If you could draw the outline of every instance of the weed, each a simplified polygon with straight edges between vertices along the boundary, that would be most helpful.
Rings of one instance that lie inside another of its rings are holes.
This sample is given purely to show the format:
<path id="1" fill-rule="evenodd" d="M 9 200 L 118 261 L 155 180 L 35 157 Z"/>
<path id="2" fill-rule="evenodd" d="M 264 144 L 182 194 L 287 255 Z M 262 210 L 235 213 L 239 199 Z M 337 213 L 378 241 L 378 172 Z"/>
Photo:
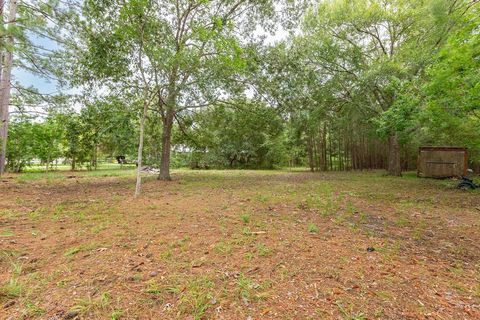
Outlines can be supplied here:
<path id="1" fill-rule="evenodd" d="M 352 215 L 356 213 L 357 211 L 358 213 L 358 211 L 354 204 L 352 200 L 348 199 L 347 201 L 346 210 L 348 214 Z"/>
<path id="2" fill-rule="evenodd" d="M 29 213 L 29 216 L 31 220 L 37 221 L 44 215 L 48 212 L 47 208 L 41 207 Z"/>
<path id="3" fill-rule="evenodd" d="M 108 292 L 103 292 L 99 297 L 95 298 L 89 297 L 84 299 L 80 299 L 76 300 L 76 304 L 69 310 L 72 311 L 77 312 L 82 315 L 90 313 L 99 310 L 106 309 L 110 304 L 110 296 Z"/>
<path id="4" fill-rule="evenodd" d="M 18 277 L 12 276 L 6 283 L 1 286 L 0 287 L 0 301 L 5 300 L 19 298 L 25 290 L 24 285 L 16 278 Z"/>
<path id="5" fill-rule="evenodd" d="M 268 256 L 272 254 L 272 249 L 267 246 L 266 245 L 262 243 L 258 243 L 256 247 L 257 253 L 258 255 L 263 257 Z"/>
<path id="6" fill-rule="evenodd" d="M 22 303 L 25 305 L 26 309 L 26 314 L 30 317 L 37 317 L 42 315 L 47 311 L 36 304 L 29 300 L 27 300 Z"/>
<path id="7" fill-rule="evenodd" d="M 12 230 L 8 229 L 3 229 L 5 230 L 0 231 L 0 237 L 10 237 L 15 235 L 15 234 Z"/>
<path id="8" fill-rule="evenodd" d="M 250 236 L 253 235 L 251 229 L 248 227 L 244 227 L 242 230 L 242 235 L 246 236 Z"/>
<path id="9" fill-rule="evenodd" d="M 244 224 L 248 224 L 250 221 L 250 215 L 248 214 L 242 214 L 240 217 L 242 221 Z"/>
<path id="10" fill-rule="evenodd" d="M 11 210 L 9 210 L 3 209 L 5 210 L 0 210 L 0 217 L 5 218 L 11 218 L 15 216 L 15 212 Z"/>
<path id="11" fill-rule="evenodd" d="M 270 200 L 270 196 L 263 194 L 259 194 L 255 196 L 255 200 L 256 200 L 262 203 L 266 203 Z"/>
<path id="12" fill-rule="evenodd" d="M 232 245 L 224 241 L 221 241 L 216 244 L 215 244 L 214 248 L 215 252 L 219 253 L 220 254 L 227 255 L 231 254 L 233 249 Z"/>
<path id="13" fill-rule="evenodd" d="M 68 257 L 73 256 L 81 251 L 81 248 L 77 247 L 72 247 L 74 248 L 71 248 L 65 251 L 64 256 Z"/>
<path id="14" fill-rule="evenodd" d="M 248 252 L 246 253 L 245 254 L 245 258 L 250 261 L 253 260 L 254 256 L 254 253 Z"/>
<path id="15" fill-rule="evenodd" d="M 178 248 L 182 251 L 184 251 L 188 250 L 189 243 L 190 239 L 188 236 L 185 236 L 185 237 L 174 242 L 170 244 L 170 247 L 171 249 Z"/>
<path id="16" fill-rule="evenodd" d="M 480 282 L 479 282 L 474 289 L 474 296 L 478 298 L 480 298 Z"/>
<path id="17" fill-rule="evenodd" d="M 351 304 L 348 308 L 344 307 L 340 301 L 336 301 L 335 303 L 339 311 L 342 315 L 345 320 L 367 320 L 366 316 L 362 313 L 353 311 L 353 307 Z"/>
<path id="18" fill-rule="evenodd" d="M 416 225 L 413 231 L 413 237 L 415 240 L 419 240 L 422 239 L 422 238 L 427 226 L 426 222 L 424 219 L 420 219 L 420 220 L 416 222 Z"/>
<path id="19" fill-rule="evenodd" d="M 146 292 L 155 295 L 162 295 L 166 293 L 169 294 L 176 294 L 180 292 L 179 288 L 175 286 L 166 286 L 168 287 L 161 286 L 153 279 L 148 281 L 147 282 L 147 287 L 145 291 Z"/>
<path id="20" fill-rule="evenodd" d="M 187 282 L 185 289 L 181 294 L 179 301 L 179 309 L 183 314 L 187 314 L 192 315 L 195 320 L 203 319 L 206 312 L 210 306 L 210 301 L 214 298 L 213 292 L 214 284 L 211 280 L 206 277 L 195 277 Z"/>
<path id="21" fill-rule="evenodd" d="M 160 256 L 163 260 L 167 260 L 171 258 L 172 256 L 172 251 L 170 250 L 165 250 L 167 251 L 163 251 L 160 255 Z"/>
<path id="22" fill-rule="evenodd" d="M 402 215 L 402 216 L 399 217 L 395 222 L 396 225 L 400 227 L 404 227 L 409 225 L 410 223 L 410 222 L 407 217 Z"/>
<path id="23" fill-rule="evenodd" d="M 120 320 L 122 318 L 123 312 L 122 310 L 118 309 L 114 310 L 113 309 L 111 316 L 111 320 Z"/>
<path id="24" fill-rule="evenodd" d="M 387 261 L 393 259 L 393 257 L 397 256 L 401 249 L 401 242 L 398 240 L 397 240 L 392 243 L 386 243 L 383 248 L 379 248 L 378 251 L 382 253 L 384 257 Z"/>
<path id="25" fill-rule="evenodd" d="M 151 205 L 147 205 L 146 208 L 150 210 L 156 210 L 160 208 L 161 207 L 157 204 L 149 204 Z"/>
<path id="26" fill-rule="evenodd" d="M 315 224 L 311 223 L 308 226 L 308 232 L 313 233 L 318 233 L 319 231 L 318 227 Z"/>
<path id="27" fill-rule="evenodd" d="M 389 292 L 383 291 L 377 291 L 375 294 L 382 299 L 387 302 L 390 302 L 394 300 L 394 298 Z"/>
<path id="28" fill-rule="evenodd" d="M 252 284 L 253 283 L 251 279 L 246 277 L 242 272 L 238 278 L 237 283 L 238 293 L 240 298 L 244 299 L 249 300 L 251 296 Z"/>

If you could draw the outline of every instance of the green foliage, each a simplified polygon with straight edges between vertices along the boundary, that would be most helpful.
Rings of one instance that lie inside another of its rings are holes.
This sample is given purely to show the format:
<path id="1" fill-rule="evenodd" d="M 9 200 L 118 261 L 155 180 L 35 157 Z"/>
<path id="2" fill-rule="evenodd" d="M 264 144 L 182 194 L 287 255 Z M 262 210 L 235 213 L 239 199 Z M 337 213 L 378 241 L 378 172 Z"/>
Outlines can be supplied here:
<path id="1" fill-rule="evenodd" d="M 318 233 L 319 231 L 318 227 L 315 224 L 311 223 L 308 226 L 308 232 L 313 233 Z"/>
<path id="2" fill-rule="evenodd" d="M 7 166 L 10 171 L 19 172 L 32 161 L 35 156 L 33 150 L 33 131 L 31 122 L 21 119 L 10 122 L 9 129 L 9 138 L 7 141 L 7 156 L 8 162 Z"/>
<path id="3" fill-rule="evenodd" d="M 439 53 L 436 61 L 428 70 L 424 88 L 426 96 L 426 103 L 422 113 L 421 121 L 422 127 L 420 139 L 429 143 L 464 146 L 469 148 L 471 160 L 480 161 L 480 136 L 478 130 L 480 126 L 480 75 L 478 71 L 480 67 L 480 57 L 479 10 L 478 6 L 463 17 L 461 29 L 451 35 L 445 45 Z"/>
<path id="4" fill-rule="evenodd" d="M 239 102 L 228 106 L 220 105 L 206 109 L 196 114 L 191 118 L 189 136 L 183 138 L 184 143 L 192 150 L 190 161 L 191 167 L 227 167 L 232 168 L 236 167 L 251 168 L 270 168 L 285 163 L 285 150 L 282 120 L 274 110 L 264 105 L 244 102 Z"/>
<path id="5" fill-rule="evenodd" d="M 46 118 L 35 118 L 22 115 L 11 120 L 7 152 L 9 171 L 19 172 L 34 161 L 39 162 L 48 170 L 52 162 L 62 157 L 71 164 L 73 170 L 87 162 L 87 168 L 91 169 L 95 166 L 100 153 L 107 156 L 113 156 L 124 155 L 133 158 L 137 136 L 136 123 L 136 116 L 125 104 L 116 98 L 107 97 L 102 99 L 98 99 L 88 103 L 77 113 L 71 109 L 64 112 L 50 112 Z"/>
<path id="6" fill-rule="evenodd" d="M 19 172 L 26 166 L 30 164 L 34 159 L 38 159 L 47 165 L 62 155 L 62 146 L 61 144 L 63 136 L 59 123 L 54 118 L 49 118 L 42 123 L 33 122 L 31 119 L 25 117 L 16 118 L 10 125 L 9 132 L 9 138 L 7 148 L 8 167 L 10 171 Z"/>
<path id="7" fill-rule="evenodd" d="M 148 104 L 145 127 L 144 163 L 157 166 L 162 159 L 162 150 L 172 142 L 172 166 L 189 166 L 193 168 L 274 168 L 280 166 L 308 166 L 313 170 L 337 170 L 385 167 L 389 148 L 395 150 L 395 140 L 390 148 L 385 141 L 396 136 L 402 148 L 402 163 L 415 164 L 416 147 L 422 144 L 458 145 L 468 147 L 472 161 L 480 161 L 480 54 L 479 5 L 468 1 L 430 0 L 423 1 L 405 0 L 329 0 L 316 2 L 295 19 L 283 22 L 284 26 L 297 27 L 287 38 L 275 43 L 262 42 L 254 33 L 260 24 L 268 30 L 277 22 L 274 11 L 279 2 L 179 1 L 179 7 L 162 0 L 101 1 L 85 0 L 82 7 L 65 5 L 53 1 L 31 1 L 31 6 L 20 6 L 17 27 L 0 26 L 2 32 L 14 35 L 16 48 L 4 47 L 18 52 L 17 66 L 35 72 L 36 68 L 62 78 L 62 83 L 82 85 L 85 90 L 75 102 L 83 107 L 74 111 L 67 96 L 42 96 L 34 89 L 19 88 L 12 99 L 19 112 L 12 113 L 7 154 L 9 171 L 20 171 L 32 163 L 43 165 L 47 171 L 56 159 L 62 159 L 74 169 L 86 165 L 88 169 L 96 168 L 99 157 L 126 156 L 130 162 L 136 157 L 140 120 L 144 104 Z M 31 29 L 44 36 L 62 39 L 64 54 L 36 49 L 26 31 Z M 48 109 L 45 117 L 27 117 L 29 106 L 44 106 Z M 286 13 L 294 14 L 304 1 L 281 2 Z M 34 66 L 26 57 L 39 57 Z M 63 64 L 55 65 L 61 57 Z"/>

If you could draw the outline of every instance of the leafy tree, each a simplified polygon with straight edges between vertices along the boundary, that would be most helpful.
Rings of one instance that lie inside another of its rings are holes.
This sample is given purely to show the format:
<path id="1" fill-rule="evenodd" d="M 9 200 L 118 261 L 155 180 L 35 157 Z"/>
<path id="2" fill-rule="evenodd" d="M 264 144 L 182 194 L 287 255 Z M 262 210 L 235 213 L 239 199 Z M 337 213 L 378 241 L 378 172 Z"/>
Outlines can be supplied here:
<path id="1" fill-rule="evenodd" d="M 0 176 L 4 171 L 7 148 L 9 118 L 11 111 L 11 96 L 21 96 L 27 92 L 31 94 L 32 90 L 26 90 L 22 84 L 17 83 L 13 84 L 14 91 L 12 91 L 12 69 L 16 67 L 51 80 L 55 78 L 58 60 L 57 50 L 40 45 L 34 40 L 47 39 L 51 44 L 59 40 L 61 33 L 59 29 L 59 22 L 69 12 L 67 2 L 55 0 L 30 0 L 26 1 L 16 0 L 0 0 L 0 118 L 1 122 L 0 129 Z"/>
<path id="2" fill-rule="evenodd" d="M 420 114 L 422 127 L 421 138 L 428 143 L 439 143 L 456 145 L 461 144 L 469 148 L 472 160 L 480 161 L 480 136 L 478 130 L 480 126 L 480 31 L 480 8 L 476 6 L 462 17 L 462 27 L 450 36 L 446 44 L 439 53 L 436 62 L 428 69 L 423 92 L 426 107 Z"/>
<path id="3" fill-rule="evenodd" d="M 262 104 L 258 104 L 242 102 L 226 105 L 218 105 L 207 109 L 195 115 L 193 119 L 191 132 L 187 136 L 187 146 L 192 152 L 193 157 L 192 162 L 192 167 L 205 166 L 230 167 L 271 168 L 277 165 L 283 165 L 286 161 L 286 154 L 283 121 L 273 109 Z"/>
<path id="4" fill-rule="evenodd" d="M 80 115 L 73 113 L 67 116 L 60 115 L 65 127 L 65 157 L 70 160 L 71 170 L 75 170 L 78 164 L 84 163 L 88 157 L 88 151 L 82 143 L 82 125 Z"/>
<path id="5" fill-rule="evenodd" d="M 94 108 L 97 110 L 89 114 L 94 115 L 99 119 L 93 121 L 100 128 L 98 145 L 100 150 L 105 154 L 112 156 L 124 155 L 133 158 L 135 155 L 135 147 L 138 139 L 137 124 L 138 116 L 125 101 L 129 97 L 115 97 L 109 96 L 92 102 L 89 108 Z"/>
<path id="6" fill-rule="evenodd" d="M 371 103 L 362 106 L 373 111 L 380 117 L 394 109 L 405 110 L 405 106 L 397 106 L 405 103 L 399 97 L 401 90 L 416 79 L 431 61 L 431 56 L 439 46 L 447 33 L 451 31 L 457 15 L 464 12 L 468 6 L 467 1 L 453 1 L 441 0 L 423 1 L 401 0 L 379 0 L 363 1 L 332 0 L 319 3 L 307 16 L 304 31 L 307 35 L 305 44 L 310 43 L 310 58 L 326 76 L 341 82 L 344 87 L 344 93 L 352 98 L 367 93 Z M 400 132 L 404 124 L 403 119 L 400 123 L 396 122 L 387 123 L 386 128 L 389 144 L 388 174 L 401 176 L 400 145 Z M 401 117 L 386 117 L 385 119 L 401 119 Z"/>
<path id="7" fill-rule="evenodd" d="M 244 0 L 230 1 L 145 0 L 125 1 L 110 0 L 94 1 L 87 0 L 82 13 L 85 21 L 78 29 L 88 50 L 74 53 L 81 56 L 80 70 L 76 73 L 82 80 L 87 81 L 94 77 L 102 81 L 108 80 L 129 90 L 133 89 L 158 116 L 162 127 L 162 142 L 161 163 L 159 179 L 170 180 L 170 154 L 173 123 L 181 113 L 208 105 L 217 100 L 235 83 L 234 76 L 245 68 L 242 45 L 238 35 L 253 33 L 257 25 L 258 17 L 273 14 L 272 1 L 248 1 Z"/>
<path id="8" fill-rule="evenodd" d="M 27 117 L 20 117 L 13 120 L 9 127 L 10 138 L 7 144 L 7 152 L 6 156 L 8 160 L 6 164 L 9 171 L 16 172 L 21 172 L 35 157 L 34 148 L 35 140 L 33 127 L 33 123 Z"/>
<path id="9" fill-rule="evenodd" d="M 33 141 L 33 154 L 46 165 L 46 170 L 48 172 L 50 163 L 62 156 L 63 131 L 60 123 L 57 122 L 55 118 L 49 118 L 42 123 L 34 123 L 32 127 Z"/>

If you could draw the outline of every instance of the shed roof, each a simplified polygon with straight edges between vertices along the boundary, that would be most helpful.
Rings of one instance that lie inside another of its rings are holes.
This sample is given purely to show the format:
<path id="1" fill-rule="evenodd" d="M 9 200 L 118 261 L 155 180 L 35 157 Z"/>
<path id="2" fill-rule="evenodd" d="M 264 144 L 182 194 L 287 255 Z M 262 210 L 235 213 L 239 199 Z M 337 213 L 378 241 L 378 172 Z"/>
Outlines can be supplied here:
<path id="1" fill-rule="evenodd" d="M 418 149 L 422 150 L 431 151 L 467 151 L 467 148 L 463 147 L 445 146 L 422 146 Z"/>

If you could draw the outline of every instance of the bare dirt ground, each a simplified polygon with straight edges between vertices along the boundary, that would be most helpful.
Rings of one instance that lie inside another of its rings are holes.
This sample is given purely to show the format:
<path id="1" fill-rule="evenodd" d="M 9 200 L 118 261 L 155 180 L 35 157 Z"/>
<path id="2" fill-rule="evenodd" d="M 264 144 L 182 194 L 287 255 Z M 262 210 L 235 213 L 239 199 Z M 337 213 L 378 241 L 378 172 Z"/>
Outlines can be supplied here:
<path id="1" fill-rule="evenodd" d="M 7 176 L 0 183 L 0 319 L 480 319 L 480 193 L 456 191 L 449 181 L 422 180 L 413 177 L 389 178 L 378 172 L 362 173 L 314 173 L 270 171 L 181 171 L 174 174 L 174 181 L 167 183 L 148 177 L 140 199 L 132 199 L 134 180 L 131 172 L 123 176 L 109 177 L 64 173 L 50 179 L 23 179 L 17 176 Z"/>

